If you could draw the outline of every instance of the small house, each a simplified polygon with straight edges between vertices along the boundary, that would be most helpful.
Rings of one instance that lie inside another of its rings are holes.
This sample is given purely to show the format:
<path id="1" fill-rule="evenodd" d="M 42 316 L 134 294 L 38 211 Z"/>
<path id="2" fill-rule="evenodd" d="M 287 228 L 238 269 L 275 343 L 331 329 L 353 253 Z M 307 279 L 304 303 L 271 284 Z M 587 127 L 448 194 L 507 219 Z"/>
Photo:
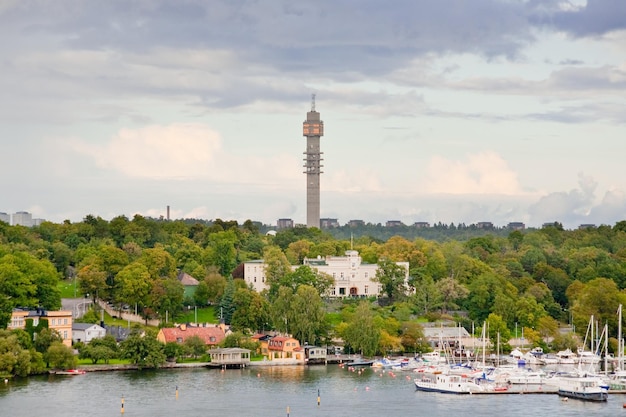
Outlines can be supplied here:
<path id="1" fill-rule="evenodd" d="M 79 342 L 88 343 L 92 340 L 98 338 L 103 338 L 106 334 L 106 329 L 97 324 L 85 323 L 72 323 L 72 342 Z"/>

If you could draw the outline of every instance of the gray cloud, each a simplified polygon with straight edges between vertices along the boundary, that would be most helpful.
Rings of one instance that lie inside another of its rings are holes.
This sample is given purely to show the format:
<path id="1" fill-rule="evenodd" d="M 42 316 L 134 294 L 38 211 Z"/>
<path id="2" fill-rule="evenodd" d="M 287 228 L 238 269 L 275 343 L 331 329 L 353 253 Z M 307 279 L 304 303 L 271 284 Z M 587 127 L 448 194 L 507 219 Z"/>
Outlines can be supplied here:
<path id="1" fill-rule="evenodd" d="M 574 11 L 560 11 L 553 14 L 550 18 L 549 24 L 560 30 L 563 30 L 577 37 L 594 36 L 603 35 L 610 32 L 618 30 L 626 29 L 626 3 L 622 0 L 587 0 L 586 6 Z"/>

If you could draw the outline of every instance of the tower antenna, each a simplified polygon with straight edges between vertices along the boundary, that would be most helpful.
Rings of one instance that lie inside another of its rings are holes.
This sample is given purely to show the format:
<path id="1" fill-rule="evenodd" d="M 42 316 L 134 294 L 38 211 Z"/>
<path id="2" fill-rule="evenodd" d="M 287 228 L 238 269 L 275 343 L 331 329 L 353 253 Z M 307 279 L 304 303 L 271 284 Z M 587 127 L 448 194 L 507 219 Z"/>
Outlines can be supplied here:
<path id="1" fill-rule="evenodd" d="M 317 96 L 313 93 L 311 96 L 311 111 L 315 111 L 315 96 Z"/>

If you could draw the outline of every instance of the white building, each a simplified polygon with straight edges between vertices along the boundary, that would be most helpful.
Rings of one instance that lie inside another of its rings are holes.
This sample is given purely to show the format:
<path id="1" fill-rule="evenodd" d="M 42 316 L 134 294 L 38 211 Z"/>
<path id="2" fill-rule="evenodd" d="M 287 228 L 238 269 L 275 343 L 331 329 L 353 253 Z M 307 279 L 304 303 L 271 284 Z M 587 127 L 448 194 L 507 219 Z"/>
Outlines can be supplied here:
<path id="1" fill-rule="evenodd" d="M 8 224 L 10 224 L 10 215 L 6 213 L 2 212 L 0 212 L 0 221 L 4 222 Z"/>
<path id="2" fill-rule="evenodd" d="M 328 256 L 324 258 L 310 259 L 305 258 L 303 264 L 333 277 L 335 284 L 331 289 L 329 296 L 334 297 L 344 297 L 348 296 L 359 297 L 378 296 L 382 291 L 382 286 L 374 280 L 378 268 L 377 264 L 364 263 L 356 250 L 348 250 L 345 256 Z M 244 262 L 244 279 L 247 285 L 251 286 L 258 292 L 268 288 L 265 275 L 265 263 L 261 260 Z M 406 278 L 408 281 L 409 267 L 409 262 L 398 262 L 406 271 Z M 299 266 L 291 266 L 294 271 Z"/>
<path id="3" fill-rule="evenodd" d="M 12 225 L 19 225 L 27 227 L 31 227 L 33 225 L 32 220 L 32 214 L 28 212 L 22 211 L 20 211 L 13 214 L 12 215 Z"/>
<path id="4" fill-rule="evenodd" d="M 74 342 L 79 342 L 88 343 L 92 340 L 96 338 L 103 338 L 106 334 L 106 329 L 96 324 L 86 323 L 72 323 L 72 338 Z"/>

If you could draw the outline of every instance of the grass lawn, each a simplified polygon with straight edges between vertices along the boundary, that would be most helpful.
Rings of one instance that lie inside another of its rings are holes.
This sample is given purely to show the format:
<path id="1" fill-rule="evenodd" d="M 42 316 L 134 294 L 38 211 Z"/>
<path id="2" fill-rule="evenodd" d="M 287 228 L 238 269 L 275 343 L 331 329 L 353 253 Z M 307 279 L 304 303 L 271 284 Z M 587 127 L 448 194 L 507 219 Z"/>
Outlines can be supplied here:
<path id="1" fill-rule="evenodd" d="M 197 311 L 197 323 L 213 323 L 215 324 L 219 322 L 216 316 L 215 311 L 215 307 L 209 306 L 210 307 L 198 308 Z M 196 323 L 196 313 L 193 308 L 187 312 L 177 316 L 175 319 L 176 322 L 181 323 Z"/>
<path id="2" fill-rule="evenodd" d="M 59 282 L 57 287 L 61 293 L 61 298 L 73 298 L 82 297 L 83 295 L 80 288 L 76 287 L 76 293 L 75 290 L 75 284 L 73 280 L 63 280 Z"/>

